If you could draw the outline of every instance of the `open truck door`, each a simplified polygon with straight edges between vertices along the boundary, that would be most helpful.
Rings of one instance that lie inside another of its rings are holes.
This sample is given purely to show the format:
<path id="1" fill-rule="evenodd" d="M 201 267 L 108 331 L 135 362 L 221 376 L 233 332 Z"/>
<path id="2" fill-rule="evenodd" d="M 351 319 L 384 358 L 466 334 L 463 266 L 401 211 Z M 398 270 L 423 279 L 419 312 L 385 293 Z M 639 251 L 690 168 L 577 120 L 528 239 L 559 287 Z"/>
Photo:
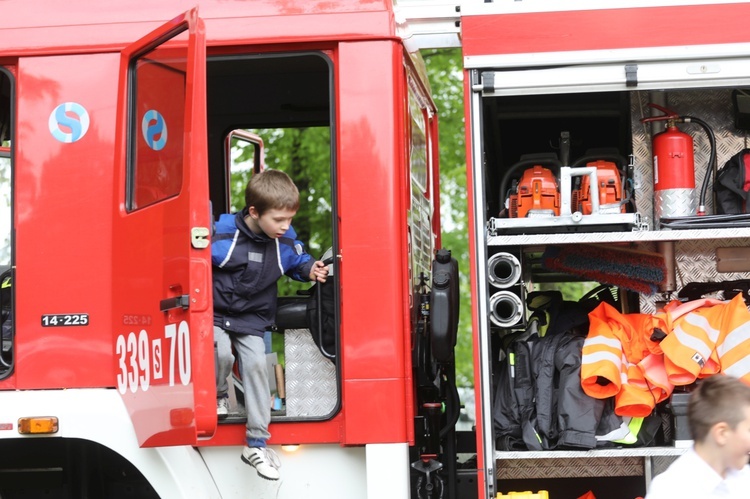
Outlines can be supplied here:
<path id="1" fill-rule="evenodd" d="M 141 446 L 157 446 L 191 444 L 214 433 L 216 425 L 210 250 L 210 216 L 206 151 L 205 44 L 203 24 L 194 9 L 172 20 L 122 51 L 118 104 L 112 264 L 114 345 L 116 385 L 127 407 Z"/>

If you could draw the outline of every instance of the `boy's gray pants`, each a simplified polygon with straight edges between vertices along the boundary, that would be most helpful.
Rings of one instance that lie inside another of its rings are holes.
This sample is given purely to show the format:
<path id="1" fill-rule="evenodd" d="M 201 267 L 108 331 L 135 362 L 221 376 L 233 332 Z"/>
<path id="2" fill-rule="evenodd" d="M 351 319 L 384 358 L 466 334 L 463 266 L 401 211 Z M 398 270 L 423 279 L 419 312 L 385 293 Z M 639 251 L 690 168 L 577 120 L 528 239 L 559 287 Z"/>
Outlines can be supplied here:
<path id="1" fill-rule="evenodd" d="M 228 332 L 214 325 L 214 339 L 216 343 L 216 365 L 217 397 L 227 396 L 229 388 L 227 379 L 232 371 L 233 364 L 235 359 L 232 353 L 232 343 L 239 358 L 239 370 L 245 398 L 245 408 L 247 415 L 247 423 L 246 438 L 251 439 L 258 439 L 267 440 L 270 436 L 268 429 L 271 416 L 271 407 L 264 337 L 247 334 L 239 334 Z"/>

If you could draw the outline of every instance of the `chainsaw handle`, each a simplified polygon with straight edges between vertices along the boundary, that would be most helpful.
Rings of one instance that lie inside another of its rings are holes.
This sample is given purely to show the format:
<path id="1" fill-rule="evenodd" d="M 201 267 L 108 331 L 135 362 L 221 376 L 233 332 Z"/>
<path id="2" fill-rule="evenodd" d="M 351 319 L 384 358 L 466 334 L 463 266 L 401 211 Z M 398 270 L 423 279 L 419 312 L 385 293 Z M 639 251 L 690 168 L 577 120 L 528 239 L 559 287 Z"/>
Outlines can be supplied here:
<path id="1" fill-rule="evenodd" d="M 675 112 L 659 105 L 654 103 L 648 103 L 649 107 L 653 108 L 665 113 L 663 116 L 654 116 L 640 119 L 641 123 L 646 123 L 658 121 L 675 120 L 680 119 L 680 116 Z"/>

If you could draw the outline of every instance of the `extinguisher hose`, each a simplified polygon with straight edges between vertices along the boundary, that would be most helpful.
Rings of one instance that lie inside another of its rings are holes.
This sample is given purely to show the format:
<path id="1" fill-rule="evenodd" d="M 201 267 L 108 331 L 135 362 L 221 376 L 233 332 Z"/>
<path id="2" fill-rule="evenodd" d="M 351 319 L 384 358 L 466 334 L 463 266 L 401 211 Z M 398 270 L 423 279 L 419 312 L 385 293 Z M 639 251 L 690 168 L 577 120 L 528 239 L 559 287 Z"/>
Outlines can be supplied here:
<path id="1" fill-rule="evenodd" d="M 710 126 L 704 121 L 698 118 L 690 116 L 682 116 L 681 118 L 684 123 L 695 123 L 701 126 L 704 130 L 708 138 L 710 146 L 710 154 L 700 191 L 699 206 L 697 215 L 705 215 L 706 211 L 706 196 L 709 184 L 716 167 L 716 141 L 714 133 Z"/>

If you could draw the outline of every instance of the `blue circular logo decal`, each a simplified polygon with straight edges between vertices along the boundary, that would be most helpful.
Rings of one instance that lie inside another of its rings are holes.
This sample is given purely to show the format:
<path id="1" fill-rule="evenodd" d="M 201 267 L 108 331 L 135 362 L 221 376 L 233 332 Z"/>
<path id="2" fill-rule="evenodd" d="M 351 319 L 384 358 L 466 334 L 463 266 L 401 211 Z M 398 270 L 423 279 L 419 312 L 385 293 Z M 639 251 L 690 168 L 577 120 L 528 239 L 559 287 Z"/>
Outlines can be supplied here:
<path id="1" fill-rule="evenodd" d="M 168 135 L 166 123 L 161 113 L 153 109 L 146 112 L 143 117 L 141 126 L 143 137 L 149 147 L 156 151 L 158 151 L 164 148 L 166 144 Z"/>
<path id="2" fill-rule="evenodd" d="M 90 122 L 88 113 L 84 107 L 77 103 L 73 102 L 66 102 L 57 106 L 52 112 L 49 117 L 48 123 L 49 129 L 54 138 L 63 143 L 71 143 L 80 140 L 86 133 L 89 127 Z"/>

